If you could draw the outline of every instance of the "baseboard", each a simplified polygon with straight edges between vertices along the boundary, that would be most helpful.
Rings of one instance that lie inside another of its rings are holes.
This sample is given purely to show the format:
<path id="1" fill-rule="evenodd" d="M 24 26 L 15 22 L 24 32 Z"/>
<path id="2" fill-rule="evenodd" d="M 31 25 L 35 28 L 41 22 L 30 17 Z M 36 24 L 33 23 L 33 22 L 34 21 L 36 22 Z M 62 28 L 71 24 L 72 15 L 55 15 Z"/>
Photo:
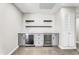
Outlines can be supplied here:
<path id="1" fill-rule="evenodd" d="M 8 55 L 10 55 L 20 47 L 18 46 L 14 48 Z"/>
<path id="2" fill-rule="evenodd" d="M 76 49 L 76 47 L 63 47 L 59 45 L 58 47 L 61 49 Z"/>

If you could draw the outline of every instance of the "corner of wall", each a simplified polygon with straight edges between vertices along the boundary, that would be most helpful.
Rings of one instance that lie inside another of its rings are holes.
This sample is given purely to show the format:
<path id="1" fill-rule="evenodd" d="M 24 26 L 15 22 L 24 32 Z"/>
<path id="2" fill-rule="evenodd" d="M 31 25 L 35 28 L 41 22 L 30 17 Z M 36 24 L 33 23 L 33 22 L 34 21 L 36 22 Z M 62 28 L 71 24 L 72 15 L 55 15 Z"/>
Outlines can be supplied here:
<path id="1" fill-rule="evenodd" d="M 8 53 L 8 55 L 10 55 L 14 52 L 20 47 L 18 46 L 15 47 L 15 48 Z"/>
<path id="2" fill-rule="evenodd" d="M 74 47 L 70 46 L 71 47 L 68 46 L 64 47 L 59 45 L 58 47 L 61 49 L 76 49 L 75 45 Z"/>

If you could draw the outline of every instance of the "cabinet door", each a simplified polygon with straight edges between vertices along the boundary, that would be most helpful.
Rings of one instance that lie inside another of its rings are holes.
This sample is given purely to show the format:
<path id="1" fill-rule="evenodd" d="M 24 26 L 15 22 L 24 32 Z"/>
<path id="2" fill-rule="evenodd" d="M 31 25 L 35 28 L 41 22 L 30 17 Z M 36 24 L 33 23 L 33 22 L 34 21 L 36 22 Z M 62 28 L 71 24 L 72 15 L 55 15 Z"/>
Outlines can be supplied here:
<path id="1" fill-rule="evenodd" d="M 34 45 L 36 46 L 40 45 L 37 43 L 39 42 L 38 39 L 38 34 L 34 34 Z"/>
<path id="2" fill-rule="evenodd" d="M 20 46 L 25 45 L 25 41 L 26 35 L 24 34 L 20 34 L 19 32 L 18 37 L 18 45 Z"/>
<path id="3" fill-rule="evenodd" d="M 62 34 L 63 42 L 62 41 L 63 45 L 61 46 L 68 47 L 69 46 L 69 42 L 68 35 L 67 33 L 64 33 Z"/>
<path id="4" fill-rule="evenodd" d="M 74 41 L 75 37 L 74 33 L 68 33 L 68 37 L 69 43 L 68 42 L 69 45 L 67 46 L 75 46 L 75 43 L 74 45 L 75 41 L 75 39 Z M 73 39 L 73 40 L 72 41 L 72 39 Z"/>
<path id="5" fill-rule="evenodd" d="M 34 45 L 37 46 L 43 46 L 43 34 L 35 34 L 34 37 Z"/>
<path id="6" fill-rule="evenodd" d="M 59 34 L 58 33 L 54 33 L 53 35 L 52 33 L 52 45 L 54 46 L 58 46 L 59 42 Z"/>
<path id="7" fill-rule="evenodd" d="M 39 41 L 34 41 L 34 45 L 37 46 L 39 45 Z"/>

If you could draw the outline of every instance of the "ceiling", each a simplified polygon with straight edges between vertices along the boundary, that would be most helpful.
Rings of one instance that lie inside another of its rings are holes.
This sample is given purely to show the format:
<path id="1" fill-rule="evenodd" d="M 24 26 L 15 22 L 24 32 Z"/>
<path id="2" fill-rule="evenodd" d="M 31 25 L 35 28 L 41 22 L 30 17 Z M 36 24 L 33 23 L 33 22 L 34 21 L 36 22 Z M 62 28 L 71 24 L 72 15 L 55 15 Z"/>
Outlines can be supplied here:
<path id="1" fill-rule="evenodd" d="M 77 12 L 79 13 L 79 4 L 77 3 L 16 3 L 14 4 L 21 12 L 26 13 L 56 13 L 60 8 L 65 7 L 77 7 L 78 8 Z"/>

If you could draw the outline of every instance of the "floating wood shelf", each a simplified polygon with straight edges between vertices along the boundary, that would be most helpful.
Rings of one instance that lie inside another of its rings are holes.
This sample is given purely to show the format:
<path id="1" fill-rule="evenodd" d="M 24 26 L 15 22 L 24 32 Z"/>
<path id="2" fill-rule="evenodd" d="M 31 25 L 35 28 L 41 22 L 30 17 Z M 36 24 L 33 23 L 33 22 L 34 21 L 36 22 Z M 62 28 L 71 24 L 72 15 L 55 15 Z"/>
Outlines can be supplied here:
<path id="1" fill-rule="evenodd" d="M 31 27 L 29 28 L 38 27 L 43 27 L 48 28 L 49 27 L 49 28 L 53 26 L 25 26 L 28 28 Z"/>
<path id="2" fill-rule="evenodd" d="M 25 20 L 25 22 L 34 22 L 34 20 Z"/>
<path id="3" fill-rule="evenodd" d="M 52 20 L 44 20 L 44 22 L 52 22 Z"/>

